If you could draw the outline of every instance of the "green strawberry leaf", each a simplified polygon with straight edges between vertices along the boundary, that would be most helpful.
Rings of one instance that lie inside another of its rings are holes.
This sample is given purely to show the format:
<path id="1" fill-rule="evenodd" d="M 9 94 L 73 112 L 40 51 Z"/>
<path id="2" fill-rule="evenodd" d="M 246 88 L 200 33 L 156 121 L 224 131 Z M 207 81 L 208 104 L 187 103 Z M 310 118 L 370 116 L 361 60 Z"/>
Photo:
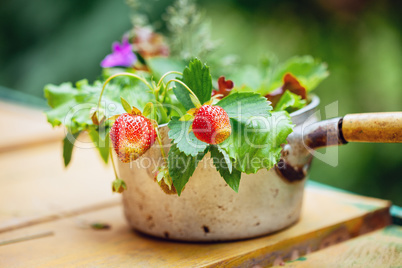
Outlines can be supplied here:
<path id="1" fill-rule="evenodd" d="M 241 172 L 233 167 L 233 163 L 232 162 L 225 151 L 220 149 L 219 147 L 212 146 L 210 147 L 211 157 L 215 166 L 217 170 L 224 179 L 229 186 L 236 192 L 238 192 L 241 176 Z"/>
<path id="2" fill-rule="evenodd" d="M 71 100 L 77 94 L 77 90 L 73 87 L 71 83 L 62 83 L 62 84 L 58 86 L 50 84 L 45 86 L 44 91 L 45 98 L 48 100 L 48 104 L 51 108 L 55 108 L 60 106 L 64 104 L 67 100 Z"/>
<path id="3" fill-rule="evenodd" d="M 49 105 L 52 109 L 45 112 L 49 123 L 54 127 L 63 124 L 69 133 L 77 134 L 82 131 L 98 130 L 98 127 L 92 122 L 91 115 L 96 108 L 103 83 L 99 81 L 95 81 L 91 86 L 86 79 L 76 82 L 75 88 L 71 83 L 64 83 L 59 86 L 53 85 L 47 85 L 44 89 L 44 93 Z M 105 90 L 100 107 L 101 114 L 108 118 L 124 112 L 124 108 L 120 102 L 120 96 L 129 102 L 140 108 L 144 107 L 146 102 L 154 97 L 151 93 L 147 92 L 145 86 L 133 80 L 121 79 L 118 84 L 110 83 Z M 64 158 L 66 166 L 71 160 L 72 145 L 64 142 Z M 98 148 L 103 160 L 107 162 L 106 148 Z M 91 138 L 97 143 L 94 134 Z M 106 121 L 106 128 L 110 122 Z M 104 133 L 102 139 L 106 134 Z"/>
<path id="4" fill-rule="evenodd" d="M 271 116 L 269 111 L 273 109 L 272 108 L 269 101 L 264 97 L 257 93 L 249 92 L 236 92 L 224 98 L 217 103 L 217 105 L 223 108 L 226 112 L 230 118 L 234 118 L 238 120 L 247 120 L 251 117 L 255 117 L 259 116 L 266 117 Z"/>
<path id="5" fill-rule="evenodd" d="M 177 144 L 172 144 L 168 154 L 168 169 L 174 185 L 176 189 L 179 196 L 183 190 L 184 186 L 185 186 L 197 167 L 198 163 L 204 156 L 208 150 L 207 148 L 202 152 L 199 153 L 195 156 L 187 155 L 178 149 Z"/>
<path id="6" fill-rule="evenodd" d="M 99 152 L 103 161 L 108 164 L 109 154 L 109 133 L 108 129 L 103 129 L 100 131 L 90 128 L 88 132 L 91 139 L 94 144 Z"/>
<path id="7" fill-rule="evenodd" d="M 286 73 L 290 73 L 297 78 L 297 79 L 307 91 L 311 91 L 329 75 L 326 64 L 319 61 L 310 56 L 301 56 L 293 57 L 284 63 L 279 64 L 273 59 L 267 61 L 269 62 L 263 62 L 257 66 L 245 66 L 236 71 L 233 76 L 235 87 L 234 91 L 246 92 L 251 91 L 256 92 L 264 96 L 283 85 L 283 78 Z"/>
<path id="8" fill-rule="evenodd" d="M 302 57 L 294 57 L 290 59 L 279 67 L 276 72 L 275 80 L 281 80 L 286 73 L 290 73 L 296 77 L 301 84 L 305 87 L 307 91 L 310 91 L 317 87 L 319 83 L 328 77 L 329 73 L 327 69 L 327 64 L 321 62 L 317 60 L 310 56 L 304 56 Z M 273 89 L 275 89 L 282 85 L 282 80 L 279 85 Z"/>
<path id="9" fill-rule="evenodd" d="M 67 133 L 63 141 L 63 155 L 64 163 L 65 167 L 67 167 L 71 161 L 72 153 L 74 146 L 75 141 L 79 135 L 81 133 L 80 132 L 74 133 L 76 134 Z"/>
<path id="10" fill-rule="evenodd" d="M 231 118 L 232 133 L 227 140 L 220 144 L 220 147 L 227 152 L 227 153 L 234 162 L 235 168 L 242 172 L 249 174 L 254 173 L 263 168 L 270 169 L 279 161 L 280 153 L 282 149 L 281 144 L 286 143 L 286 138 L 292 131 L 293 126 L 290 117 L 286 112 L 282 111 L 283 112 L 273 112 L 271 117 L 266 117 L 264 121 L 261 117 L 257 120 L 241 121 Z"/>
<path id="11" fill-rule="evenodd" d="M 152 102 L 150 102 L 146 104 L 143 110 L 143 116 L 147 117 L 147 118 L 156 120 L 157 119 L 156 116 L 155 108 Z"/>
<path id="12" fill-rule="evenodd" d="M 121 102 L 121 103 L 124 109 L 127 113 L 131 113 L 132 111 L 132 106 L 122 97 L 120 98 Z"/>
<path id="13" fill-rule="evenodd" d="M 192 131 L 189 133 L 190 126 L 191 128 L 192 121 L 180 121 L 178 117 L 173 117 L 168 124 L 169 129 L 168 136 L 176 146 L 177 145 L 178 150 L 186 155 L 193 156 L 193 157 L 204 151 L 207 148 L 208 144 L 197 139 Z"/>
<path id="14" fill-rule="evenodd" d="M 286 111 L 290 113 L 303 107 L 306 105 L 306 100 L 302 99 L 303 98 L 299 95 L 293 93 L 288 90 L 286 90 L 277 103 L 274 109 L 274 111 Z"/>
<path id="15" fill-rule="evenodd" d="M 183 72 L 183 76 L 180 80 L 184 82 L 194 93 L 202 104 L 206 102 L 211 99 L 212 87 L 212 80 L 209 69 L 210 68 L 203 64 L 199 59 L 195 59 L 190 62 L 188 67 L 185 68 Z M 176 82 L 176 87 L 173 88 L 174 93 L 179 101 L 182 103 L 186 110 L 188 110 L 195 107 L 191 98 L 189 91 L 182 85 Z"/>

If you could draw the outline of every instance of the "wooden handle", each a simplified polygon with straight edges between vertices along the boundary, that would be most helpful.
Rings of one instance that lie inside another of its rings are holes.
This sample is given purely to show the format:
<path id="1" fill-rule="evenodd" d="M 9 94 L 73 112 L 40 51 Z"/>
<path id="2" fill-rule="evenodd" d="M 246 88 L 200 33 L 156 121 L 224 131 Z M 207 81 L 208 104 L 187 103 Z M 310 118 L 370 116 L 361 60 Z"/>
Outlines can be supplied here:
<path id="1" fill-rule="evenodd" d="M 342 130 L 343 138 L 348 142 L 367 142 L 390 143 L 402 143 L 402 112 L 385 112 L 383 113 L 348 114 L 344 117 L 342 123 Z"/>

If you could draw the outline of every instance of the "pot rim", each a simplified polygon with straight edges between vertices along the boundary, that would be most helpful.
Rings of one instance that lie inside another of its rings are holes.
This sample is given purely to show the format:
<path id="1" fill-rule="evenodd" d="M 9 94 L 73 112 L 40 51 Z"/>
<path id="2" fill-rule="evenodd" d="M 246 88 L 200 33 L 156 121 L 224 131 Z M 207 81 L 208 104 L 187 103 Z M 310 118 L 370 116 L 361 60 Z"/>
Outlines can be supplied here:
<path id="1" fill-rule="evenodd" d="M 294 124 L 298 125 L 300 120 L 299 118 L 305 118 L 306 115 L 311 113 L 315 111 L 316 107 L 318 106 L 320 102 L 320 98 L 316 95 L 315 94 L 311 94 L 310 97 L 310 102 L 304 107 L 298 110 L 291 113 L 290 114 L 291 117 Z M 167 127 L 168 123 L 164 123 L 164 124 L 159 125 L 158 128 Z"/>

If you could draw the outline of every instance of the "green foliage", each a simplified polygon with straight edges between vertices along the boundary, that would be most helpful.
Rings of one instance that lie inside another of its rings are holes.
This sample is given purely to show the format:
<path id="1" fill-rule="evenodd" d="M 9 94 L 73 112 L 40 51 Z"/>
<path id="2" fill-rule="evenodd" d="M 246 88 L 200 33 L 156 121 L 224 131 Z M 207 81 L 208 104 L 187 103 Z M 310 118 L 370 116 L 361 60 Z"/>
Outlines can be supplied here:
<path id="1" fill-rule="evenodd" d="M 51 85 L 46 85 L 44 91 L 48 102 L 52 109 L 46 112 L 48 122 L 52 124 L 52 126 L 58 126 L 62 124 L 73 134 L 88 129 L 88 127 L 93 125 L 90 115 L 90 111 L 97 106 L 97 98 L 99 98 L 101 87 L 101 82 L 95 82 L 94 85 L 89 85 L 86 79 L 77 82 L 75 87 L 70 83 L 65 83 L 59 86 Z M 124 111 L 118 100 L 105 96 L 101 108 L 104 112 L 106 107 L 118 107 L 114 111 L 109 110 L 108 116 L 118 114 Z M 70 90 L 70 95 L 65 92 Z"/>
<path id="2" fill-rule="evenodd" d="M 271 115 L 269 111 L 273 109 L 272 108 L 266 98 L 257 93 L 249 92 L 244 92 L 240 93 L 236 92 L 224 98 L 217 103 L 217 105 L 223 108 L 227 113 L 229 117 L 241 121 L 248 120 L 252 117 L 262 116 L 263 117 L 267 117 Z"/>
<path id="3" fill-rule="evenodd" d="M 275 107 L 274 111 L 286 111 L 290 113 L 303 107 L 306 105 L 306 100 L 303 100 L 301 96 L 293 93 L 288 90 L 286 90 L 279 100 Z"/>
<path id="4" fill-rule="evenodd" d="M 323 81 L 329 74 L 326 64 L 319 61 L 310 56 L 303 56 L 301 57 L 294 57 L 281 64 L 276 63 L 276 61 L 272 59 L 265 59 L 259 66 L 254 66 L 246 65 L 233 73 L 233 79 L 235 83 L 235 91 L 254 91 L 264 96 L 283 85 L 283 78 L 286 73 L 290 73 L 297 78 L 297 79 L 306 90 L 310 91 L 317 87 L 319 83 Z"/>
<path id="5" fill-rule="evenodd" d="M 209 67 L 205 66 L 199 59 L 195 59 L 190 62 L 188 67 L 185 68 L 183 72 L 183 76 L 181 79 L 193 92 L 197 97 L 202 104 L 206 102 L 211 99 L 212 85 L 212 80 L 211 75 L 209 71 Z M 177 83 L 175 89 L 174 87 L 174 92 L 178 100 L 182 103 L 184 107 L 188 110 L 195 107 L 192 100 L 190 96 L 190 92 L 181 84 Z"/>
<path id="6" fill-rule="evenodd" d="M 217 105 L 221 106 L 229 115 L 232 128 L 232 135 L 225 141 L 219 145 L 230 157 L 234 162 L 235 167 L 242 172 L 249 173 L 254 173 L 263 168 L 270 169 L 277 163 L 282 149 L 281 144 L 286 143 L 286 138 L 292 131 L 292 124 L 289 115 L 285 112 L 277 112 L 271 113 L 272 108 L 267 100 L 259 94 L 250 92 L 244 92 L 240 93 L 236 92 L 221 100 Z"/>
<path id="7" fill-rule="evenodd" d="M 272 116 L 264 118 L 261 117 L 245 121 L 242 121 L 231 118 L 232 133 L 229 138 L 222 143 L 220 147 L 227 152 L 227 153 L 234 162 L 236 169 L 247 174 L 254 173 L 263 168 L 268 169 L 272 168 L 279 160 L 282 147 L 280 145 L 286 143 L 286 138 L 292 131 L 293 126 L 291 122 L 290 117 L 286 112 L 282 111 L 283 112 L 273 112 Z"/>
<path id="8" fill-rule="evenodd" d="M 46 111 L 48 121 L 54 127 L 62 124 L 66 127 L 68 132 L 74 135 L 74 136 L 83 131 L 87 131 L 98 150 L 103 160 L 108 162 L 109 141 L 106 129 L 100 131 L 99 127 L 93 124 L 90 115 L 97 106 L 98 101 L 102 86 L 101 81 L 96 81 L 91 86 L 86 79 L 76 82 L 75 88 L 71 83 L 64 83 L 59 86 L 53 85 L 47 85 L 44 89 L 44 93 L 49 105 L 53 109 Z M 110 84 L 105 91 L 101 101 L 100 112 L 107 118 L 119 114 L 124 113 L 124 108 L 120 101 L 126 105 L 125 109 L 132 108 L 129 103 L 134 103 L 139 107 L 144 107 L 147 100 L 153 97 L 152 93 L 149 95 L 141 84 L 135 83 L 132 84 L 130 80 L 119 80 L 120 84 Z M 68 140 L 64 140 L 63 154 L 66 167 L 70 161 L 73 146 Z M 106 120 L 106 125 L 101 127 L 108 129 L 108 123 Z M 166 121 L 166 116 L 161 118 Z M 133 95 L 139 96 L 135 99 Z"/>
<path id="9" fill-rule="evenodd" d="M 212 146 L 210 147 L 211 157 L 215 166 L 217 170 L 224 179 L 227 184 L 236 192 L 238 192 L 241 176 L 241 172 L 235 168 L 234 169 L 233 164 L 230 158 L 225 151 L 220 149 L 220 147 Z"/>
<path id="10" fill-rule="evenodd" d="M 132 109 L 132 107 L 122 96 L 121 98 L 121 103 L 124 109 L 127 113 L 131 113 Z"/>
<path id="11" fill-rule="evenodd" d="M 67 133 L 63 141 L 63 153 L 64 165 L 67 167 L 71 161 L 72 153 L 74 146 L 75 141 L 79 135 L 81 133 L 80 132 L 74 133 L 76 134 Z"/>
<path id="12" fill-rule="evenodd" d="M 293 57 L 283 64 L 280 65 L 275 72 L 274 81 L 271 86 L 274 89 L 280 86 L 282 84 L 277 82 L 287 73 L 291 73 L 300 81 L 301 85 L 305 87 L 307 91 L 310 91 L 317 87 L 319 83 L 328 77 L 329 73 L 327 69 L 327 65 L 317 60 L 310 56 L 305 56 L 301 57 Z"/>
<path id="13" fill-rule="evenodd" d="M 88 130 L 88 132 L 89 136 L 99 152 L 102 159 L 105 163 L 108 163 L 110 149 L 109 146 L 109 129 L 101 129 L 97 130 L 94 128 L 92 128 Z"/>
<path id="14" fill-rule="evenodd" d="M 256 93 L 248 92 L 236 92 L 216 103 L 226 111 L 230 119 L 232 129 L 232 133 L 228 139 L 221 144 L 216 146 L 207 144 L 200 141 L 189 130 L 193 120 L 181 121 L 177 118 L 172 118 L 168 125 L 170 129 L 169 136 L 174 146 L 169 153 L 169 163 L 175 155 L 180 158 L 186 158 L 188 163 L 189 173 L 185 173 L 186 176 L 177 181 L 179 187 L 184 187 L 188 180 L 187 175 L 193 170 L 192 165 L 198 161 L 196 158 L 204 155 L 205 150 L 210 150 L 214 164 L 220 174 L 232 189 L 238 191 L 241 172 L 250 173 L 254 173 L 263 168 L 270 169 L 279 159 L 282 148 L 281 144 L 286 143 L 286 138 L 292 131 L 292 124 L 289 115 L 284 111 L 271 113 L 272 108 L 266 98 Z M 182 161 L 180 167 L 182 170 L 186 161 Z M 170 175 L 175 176 L 172 172 L 169 169 Z"/>
<path id="15" fill-rule="evenodd" d="M 180 151 L 187 155 L 195 156 L 204 151 L 208 145 L 208 144 L 197 139 L 192 131 L 190 133 L 190 128 L 193 121 L 180 121 L 178 117 L 173 117 L 169 123 L 168 126 L 170 130 L 168 133 L 169 137 L 172 141 L 177 147 Z"/>
<path id="16" fill-rule="evenodd" d="M 199 161 L 203 158 L 207 151 L 207 149 L 203 152 L 198 153 L 196 156 L 187 155 L 179 150 L 176 144 L 172 144 L 168 154 L 168 169 L 174 185 L 177 191 L 178 195 L 180 195 L 184 187 L 194 172 L 197 166 Z"/>

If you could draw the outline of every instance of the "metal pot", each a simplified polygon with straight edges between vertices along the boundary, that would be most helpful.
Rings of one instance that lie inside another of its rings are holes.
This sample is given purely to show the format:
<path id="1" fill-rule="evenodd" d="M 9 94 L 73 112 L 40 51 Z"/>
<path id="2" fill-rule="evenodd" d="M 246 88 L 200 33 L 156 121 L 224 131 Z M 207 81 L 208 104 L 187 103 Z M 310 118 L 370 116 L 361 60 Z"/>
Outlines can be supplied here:
<path id="1" fill-rule="evenodd" d="M 124 212 L 129 223 L 134 229 L 150 235 L 169 239 L 191 241 L 218 241 L 242 239 L 264 235 L 280 230 L 293 224 L 299 219 L 303 198 L 304 186 L 311 161 L 313 157 L 311 153 L 314 149 L 325 146 L 344 144 L 348 142 L 402 142 L 402 112 L 352 115 L 318 122 L 316 111 L 319 100 L 314 95 L 309 105 L 291 114 L 292 120 L 296 126 L 282 152 L 282 159 L 272 170 L 260 170 L 256 174 L 242 175 L 238 194 L 233 191 L 225 182 L 212 165 L 208 153 L 198 165 L 181 196 L 165 194 L 154 180 L 156 166 L 161 160 L 161 150 L 153 145 L 142 158 L 128 164 L 117 161 L 119 177 L 126 181 L 128 189 L 123 194 Z M 165 124 L 159 128 L 165 145 L 169 145 L 168 128 Z"/>

